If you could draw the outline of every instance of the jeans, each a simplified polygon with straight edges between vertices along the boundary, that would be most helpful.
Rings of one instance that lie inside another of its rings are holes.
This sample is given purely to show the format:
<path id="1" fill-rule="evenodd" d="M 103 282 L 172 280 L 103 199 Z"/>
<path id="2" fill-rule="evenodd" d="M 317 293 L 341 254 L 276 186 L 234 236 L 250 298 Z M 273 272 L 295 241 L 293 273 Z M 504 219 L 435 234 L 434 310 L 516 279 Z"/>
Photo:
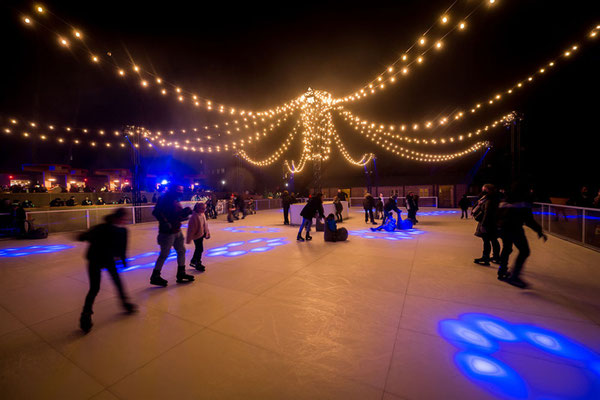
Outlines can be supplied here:
<path id="1" fill-rule="evenodd" d="M 195 250 L 190 263 L 194 265 L 200 265 L 203 251 L 203 243 L 204 237 L 200 237 L 202 238 L 196 239 L 194 240 Z"/>
<path id="2" fill-rule="evenodd" d="M 289 213 L 290 207 L 288 204 L 287 206 L 283 206 L 284 222 L 284 224 L 289 224 Z"/>
<path id="3" fill-rule="evenodd" d="M 512 232 L 504 232 L 502 235 L 503 248 L 500 257 L 500 265 L 499 272 L 503 272 L 506 273 L 510 254 L 512 253 L 513 245 L 519 250 L 519 252 L 512 270 L 511 277 L 515 278 L 518 277 L 526 260 L 530 254 L 530 250 L 524 230 L 521 227 L 520 229 Z"/>
<path id="4" fill-rule="evenodd" d="M 483 242 L 483 251 L 482 258 L 488 260 L 490 259 L 490 253 L 492 253 L 494 259 L 498 259 L 500 256 L 500 247 L 499 242 L 496 236 L 488 234 L 483 234 L 482 238 Z M 492 251 L 493 248 L 493 253 Z"/>
<path id="5" fill-rule="evenodd" d="M 114 261 L 105 264 L 94 261 L 90 261 L 88 268 L 89 281 L 90 287 L 84 302 L 83 313 L 91 314 L 94 301 L 100 289 L 101 275 L 101 271 L 103 267 L 107 269 L 118 291 L 121 300 L 123 304 L 127 303 L 127 298 L 117 270 Z"/>
<path id="6" fill-rule="evenodd" d="M 182 232 L 179 232 L 170 234 L 164 233 L 159 233 L 157 237 L 157 242 L 160 247 L 160 253 L 155 264 L 154 271 L 160 273 L 165 261 L 169 255 L 172 246 L 176 250 L 178 266 L 185 266 L 185 255 L 184 238 Z"/>
<path id="7" fill-rule="evenodd" d="M 371 222 L 374 223 L 373 209 L 365 209 L 365 222 L 368 222 L 370 217 Z"/>
<path id="8" fill-rule="evenodd" d="M 313 218 L 309 219 L 303 217 L 303 220 L 298 233 L 298 236 L 302 236 L 301 235 L 303 228 L 306 228 L 306 234 L 309 235 L 310 233 L 310 229 L 312 225 L 312 219 Z"/>

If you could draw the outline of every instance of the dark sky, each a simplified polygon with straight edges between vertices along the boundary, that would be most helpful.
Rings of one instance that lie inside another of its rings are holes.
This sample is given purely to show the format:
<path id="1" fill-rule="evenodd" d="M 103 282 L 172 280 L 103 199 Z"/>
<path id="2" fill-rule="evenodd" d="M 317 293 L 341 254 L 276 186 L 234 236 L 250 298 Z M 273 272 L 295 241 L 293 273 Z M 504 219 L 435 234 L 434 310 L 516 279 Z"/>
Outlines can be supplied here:
<path id="1" fill-rule="evenodd" d="M 351 5 L 347 2 L 292 2 L 279 7 L 252 1 L 240 6 L 234 2 L 162 2 L 157 7 L 150 2 L 120 1 L 45 1 L 44 6 L 82 30 L 92 47 L 111 51 L 115 60 L 127 60 L 127 52 L 143 67 L 157 71 L 161 76 L 213 99 L 242 108 L 259 109 L 282 103 L 303 93 L 309 85 L 341 96 L 375 77 L 441 15 L 451 1 L 380 1 Z M 600 13 L 592 1 L 516 1 L 498 0 L 496 6 L 482 8 L 473 15 L 465 33 L 447 38 L 444 50 L 430 57 L 405 80 L 389 90 L 348 108 L 366 118 L 381 122 L 419 121 L 468 106 L 517 81 L 576 41 L 583 45 L 580 53 L 521 94 L 435 134 L 462 134 L 514 109 L 525 113 L 523 140 L 525 171 L 534 181 L 556 185 L 597 184 L 598 112 L 600 46 L 581 39 L 600 21 Z M 29 2 L 4 1 L 0 7 L 4 73 L 0 98 L 0 115 L 74 126 L 117 128 L 129 123 L 160 129 L 171 127 L 188 128 L 219 120 L 214 114 L 202 113 L 168 100 L 150 90 L 144 93 L 133 80 L 120 81 L 108 65 L 92 66 L 84 52 L 60 49 L 55 35 L 39 27 L 25 28 L 19 19 L 22 11 L 32 14 Z M 74 150 L 72 162 L 66 149 L 44 144 L 24 145 L 23 139 L 3 139 L 1 168 L 14 168 L 24 160 L 69 162 L 77 167 L 112 166 L 125 162 L 122 154 Z M 481 153 L 444 165 L 433 166 L 402 160 L 364 142 L 337 119 L 338 130 L 352 154 L 376 151 L 381 175 L 464 175 L 479 160 Z M 485 179 L 505 180 L 507 175 L 506 150 L 507 131 L 500 129 L 488 136 L 494 145 L 480 172 Z M 332 159 L 324 168 L 331 179 L 351 171 L 334 148 Z M 480 1 L 459 0 L 449 16 L 454 20 Z M 65 32 L 64 26 L 50 15 L 42 22 L 54 31 Z M 258 156 L 277 146 L 276 137 L 253 151 Z M 174 156 L 193 166 L 190 156 Z M 276 175 L 281 172 L 281 162 L 270 169 Z M 232 157 L 221 156 L 224 163 Z"/>

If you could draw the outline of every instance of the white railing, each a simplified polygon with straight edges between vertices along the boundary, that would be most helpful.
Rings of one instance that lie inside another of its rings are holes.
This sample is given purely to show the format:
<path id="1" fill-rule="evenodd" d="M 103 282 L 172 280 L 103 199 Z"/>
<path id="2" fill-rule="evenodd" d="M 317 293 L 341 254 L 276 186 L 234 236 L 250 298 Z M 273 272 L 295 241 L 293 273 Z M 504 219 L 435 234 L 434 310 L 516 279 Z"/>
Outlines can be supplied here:
<path id="1" fill-rule="evenodd" d="M 431 207 L 438 208 L 438 196 L 425 196 L 423 197 L 419 197 L 419 207 Z M 350 207 L 362 207 L 363 203 L 364 197 L 350 197 Z M 399 207 L 406 207 L 406 197 L 402 196 L 397 196 L 397 203 Z M 382 199 L 384 203 L 390 197 L 383 197 Z"/>
<path id="2" fill-rule="evenodd" d="M 546 232 L 566 240 L 579 244 L 600 252 L 600 209 L 571 206 L 546 203 L 534 203 L 534 217 Z"/>

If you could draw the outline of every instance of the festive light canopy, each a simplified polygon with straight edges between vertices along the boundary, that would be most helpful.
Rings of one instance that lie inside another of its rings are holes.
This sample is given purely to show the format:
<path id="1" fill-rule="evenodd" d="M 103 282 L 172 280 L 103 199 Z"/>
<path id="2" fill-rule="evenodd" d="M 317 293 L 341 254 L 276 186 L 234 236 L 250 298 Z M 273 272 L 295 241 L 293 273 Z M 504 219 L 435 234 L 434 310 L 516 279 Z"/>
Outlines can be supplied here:
<path id="1" fill-rule="evenodd" d="M 443 11 L 432 25 L 417 37 L 407 49 L 380 74 L 348 95 L 337 98 L 325 91 L 309 89 L 303 94 L 283 104 L 261 111 L 247 110 L 218 102 L 174 83 L 129 58 L 122 62 L 111 52 L 101 52 L 91 48 L 84 30 L 73 26 L 39 5 L 35 5 L 33 15 L 22 15 L 23 24 L 33 29 L 39 26 L 51 32 L 57 39 L 57 47 L 87 52 L 91 66 L 102 62 L 115 70 L 115 79 L 136 79 L 140 91 L 157 90 L 162 96 L 171 97 L 175 102 L 205 111 L 217 112 L 223 122 L 185 129 L 153 130 L 137 127 L 121 131 L 117 130 L 62 127 L 34 122 L 25 123 L 23 118 L 8 118 L 2 132 L 6 135 L 19 134 L 25 139 L 54 140 L 60 143 L 88 144 L 93 147 L 127 147 L 129 135 L 140 135 L 148 147 L 163 147 L 192 152 L 211 152 L 231 151 L 257 168 L 271 165 L 282 158 L 296 139 L 301 141 L 301 153 L 298 162 L 287 160 L 282 161 L 291 173 L 300 173 L 309 161 L 326 162 L 331 156 L 333 143 L 350 165 L 363 166 L 375 158 L 373 153 L 364 153 L 358 159 L 351 155 L 334 125 L 334 115 L 350 125 L 356 135 L 390 153 L 402 158 L 425 162 L 442 162 L 462 157 L 488 146 L 488 141 L 479 137 L 508 120 L 511 114 L 502 116 L 483 127 L 471 131 L 436 137 L 421 135 L 425 131 L 448 125 L 482 109 L 497 104 L 541 77 L 580 50 L 581 44 L 573 44 L 556 57 L 541 63 L 537 70 L 506 88 L 493 92 L 489 98 L 430 120 L 407 122 L 383 123 L 370 121 L 358 116 L 347 108 L 353 103 L 394 85 L 401 78 L 409 76 L 411 69 L 424 63 L 428 54 L 443 50 L 451 35 L 462 35 L 467 28 L 469 19 L 478 11 L 497 5 L 495 0 L 476 1 L 464 12 L 455 12 L 456 0 Z M 292 117 L 295 122 L 277 148 L 270 155 L 257 160 L 248 153 L 247 145 L 256 144 L 282 127 Z M 465 142 L 466 147 L 435 153 L 422 151 L 420 147 L 460 145 Z M 52 16 L 63 28 L 50 28 L 43 16 Z M 594 41 L 600 34 L 600 24 L 587 33 L 587 38 Z M 105 141 L 109 136 L 118 142 Z"/>

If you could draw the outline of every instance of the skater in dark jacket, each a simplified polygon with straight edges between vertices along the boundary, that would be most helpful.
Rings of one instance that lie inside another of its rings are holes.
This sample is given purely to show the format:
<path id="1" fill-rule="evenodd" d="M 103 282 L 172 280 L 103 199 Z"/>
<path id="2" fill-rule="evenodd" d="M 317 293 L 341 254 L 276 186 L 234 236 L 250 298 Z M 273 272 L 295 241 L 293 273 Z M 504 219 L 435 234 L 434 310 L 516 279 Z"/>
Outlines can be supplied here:
<path id="1" fill-rule="evenodd" d="M 169 188 L 168 192 L 159 198 L 158 202 L 153 211 L 153 216 L 159 221 L 159 233 L 157 237 L 157 242 L 160 247 L 160 252 L 150 279 L 151 284 L 165 287 L 169 282 L 161 277 L 161 271 L 164 264 L 169 255 L 171 248 L 175 248 L 177 255 L 177 271 L 176 280 L 178 283 L 194 281 L 194 277 L 185 272 L 185 252 L 184 237 L 181 231 L 181 227 L 182 221 L 187 220 L 192 211 L 189 207 L 183 208 L 179 202 L 179 198 L 183 193 L 183 186 L 175 186 Z"/>
<path id="2" fill-rule="evenodd" d="M 481 258 L 474 259 L 474 263 L 486 266 L 490 266 L 490 262 L 499 263 L 500 247 L 498 240 L 497 223 L 497 214 L 499 202 L 495 188 L 492 184 L 485 184 L 482 188 L 482 194 L 477 204 L 473 209 L 472 213 L 474 218 L 478 223 L 475 234 L 483 240 L 483 253 Z M 492 258 L 489 257 L 492 252 Z"/>
<path id="3" fill-rule="evenodd" d="M 123 307 L 127 313 L 132 313 L 136 311 L 136 306 L 129 301 L 117 271 L 115 260 L 121 260 L 124 267 L 126 262 L 127 232 L 126 228 L 119 226 L 125 223 L 126 215 L 125 209 L 121 208 L 114 213 L 105 217 L 105 223 L 96 226 L 83 234 L 79 235 L 78 240 L 91 242 L 87 252 L 90 289 L 86 297 L 80 320 L 80 328 L 86 333 L 90 331 L 93 325 L 91 319 L 93 303 L 100 289 L 101 271 L 104 267 L 111 276 L 118 291 Z"/>
<path id="4" fill-rule="evenodd" d="M 468 198 L 466 194 L 465 193 L 459 201 L 459 206 L 461 209 L 461 219 L 466 218 L 464 219 L 468 219 L 468 209 L 471 205 L 471 203 Z"/>
<path id="5" fill-rule="evenodd" d="M 335 212 L 336 222 L 343 222 L 342 212 L 343 210 L 343 205 L 340 198 L 336 196 L 333 201 L 334 206 L 335 208 Z"/>
<path id="6" fill-rule="evenodd" d="M 285 189 L 282 196 L 282 203 L 284 218 L 284 223 L 285 225 L 289 225 L 289 213 L 290 207 L 293 202 L 292 196 L 290 196 L 289 192 Z"/>
<path id="7" fill-rule="evenodd" d="M 365 213 L 365 223 L 368 223 L 369 219 L 369 217 L 371 222 L 374 226 L 376 224 L 374 220 L 373 209 L 375 206 L 375 200 L 371 194 L 367 192 L 364 197 L 363 202 L 363 206 Z"/>
<path id="8" fill-rule="evenodd" d="M 318 193 L 309 199 L 307 203 L 302 210 L 300 214 L 303 218 L 297 237 L 297 241 L 306 241 L 301 235 L 304 228 L 306 229 L 306 240 L 311 240 L 312 238 L 310 235 L 310 228 L 312 224 L 312 220 L 317 214 L 319 218 L 325 218 L 324 213 L 322 198 L 322 194 Z"/>
<path id="9" fill-rule="evenodd" d="M 512 285 L 522 288 L 526 288 L 529 285 L 521 279 L 520 276 L 523 266 L 530 253 L 528 242 L 523 228 L 523 224 L 529 227 L 537 233 L 538 237 L 546 241 L 547 237 L 543 232 L 541 226 L 534 220 L 532 212 L 532 206 L 527 197 L 527 191 L 525 187 L 516 185 L 508 196 L 507 201 L 500 203 L 498 215 L 498 225 L 503 245 L 502 251 L 500 257 L 500 264 L 498 272 L 498 279 L 503 280 Z M 512 251 L 513 245 L 520 251 L 509 275 L 508 271 L 508 265 L 509 257 Z"/>

